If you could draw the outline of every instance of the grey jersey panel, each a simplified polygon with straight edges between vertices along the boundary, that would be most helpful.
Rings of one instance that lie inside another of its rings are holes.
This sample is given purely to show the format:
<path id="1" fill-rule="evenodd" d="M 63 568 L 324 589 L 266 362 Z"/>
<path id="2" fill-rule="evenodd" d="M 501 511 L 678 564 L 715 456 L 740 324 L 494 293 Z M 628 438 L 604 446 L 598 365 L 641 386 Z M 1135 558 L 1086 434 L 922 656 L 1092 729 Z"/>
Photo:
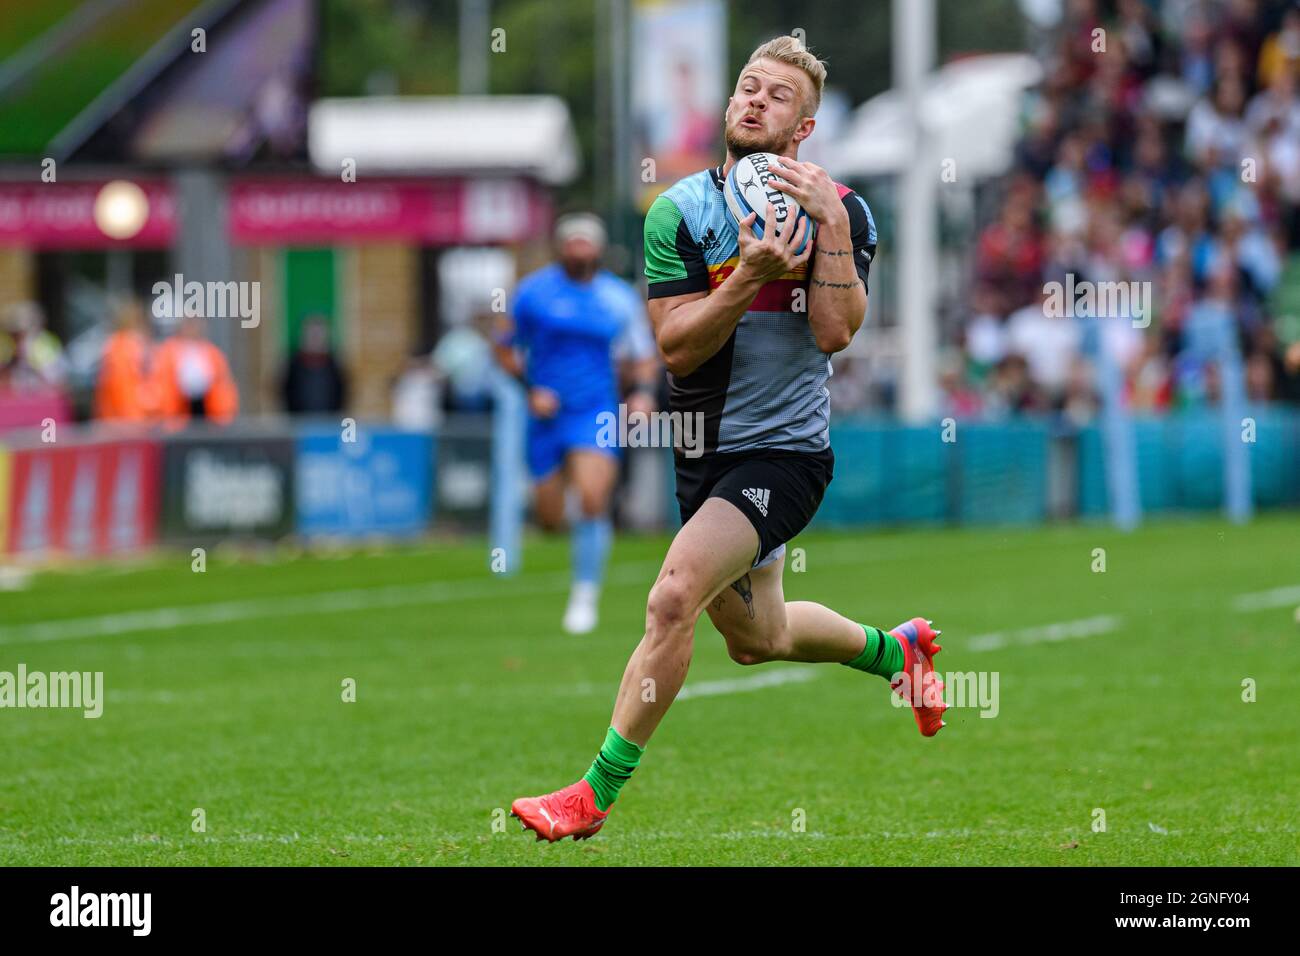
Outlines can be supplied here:
<path id="1" fill-rule="evenodd" d="M 829 446 L 829 394 L 826 384 L 831 374 L 830 358 L 818 348 L 805 314 L 749 311 L 736 328 L 731 373 L 719 428 L 717 452 L 732 452 L 764 447 L 817 452 Z"/>

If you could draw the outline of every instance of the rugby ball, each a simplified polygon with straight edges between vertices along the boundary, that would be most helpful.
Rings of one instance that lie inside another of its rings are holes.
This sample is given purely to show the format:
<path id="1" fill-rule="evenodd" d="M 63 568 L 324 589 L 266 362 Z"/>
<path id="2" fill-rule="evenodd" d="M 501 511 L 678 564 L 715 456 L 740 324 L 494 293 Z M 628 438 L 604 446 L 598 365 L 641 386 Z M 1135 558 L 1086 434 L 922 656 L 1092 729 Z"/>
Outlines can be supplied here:
<path id="1" fill-rule="evenodd" d="M 774 225 L 778 235 L 787 235 L 787 227 L 797 229 L 799 220 L 808 218 L 795 198 L 769 185 L 770 179 L 779 178 L 771 166 L 780 162 L 780 157 L 773 153 L 759 152 L 741 158 L 732 166 L 724 186 L 724 195 L 728 209 L 735 220 L 734 224 L 739 231 L 739 223 L 752 212 L 758 213 L 752 227 L 755 234 L 761 238 L 769 224 L 764 221 L 768 202 L 772 204 L 774 211 Z M 809 219 L 806 235 L 797 252 L 801 253 L 814 236 L 815 224 Z"/>

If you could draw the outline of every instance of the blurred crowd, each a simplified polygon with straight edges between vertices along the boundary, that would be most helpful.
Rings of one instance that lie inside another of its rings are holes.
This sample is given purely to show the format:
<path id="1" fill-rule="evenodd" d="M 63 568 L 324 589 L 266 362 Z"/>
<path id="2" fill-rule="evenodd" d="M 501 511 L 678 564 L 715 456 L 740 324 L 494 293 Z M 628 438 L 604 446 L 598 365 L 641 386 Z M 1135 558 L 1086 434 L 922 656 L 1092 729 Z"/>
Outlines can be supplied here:
<path id="1" fill-rule="evenodd" d="M 240 410 L 239 390 L 224 352 L 208 338 L 205 318 L 191 312 L 164 326 L 162 334 L 156 334 L 155 326 L 141 301 L 130 299 L 118 303 L 108 324 L 111 328 L 95 356 L 92 385 L 88 395 L 78 396 L 71 363 L 60 340 L 46 328 L 43 312 L 36 303 L 22 302 L 0 312 L 0 408 L 20 406 L 22 411 L 39 410 L 34 421 L 9 421 L 10 426 L 36 424 L 46 407 L 80 410 L 76 417 L 108 422 L 163 423 L 176 427 L 198 420 L 222 424 L 232 421 Z M 339 412 L 348 402 L 348 379 L 332 347 L 329 321 L 322 315 L 307 315 L 301 322 L 296 346 L 284 362 L 274 387 L 283 409 L 291 414 L 316 415 Z M 47 398 L 49 405 L 32 403 Z"/>
<path id="2" fill-rule="evenodd" d="M 162 421 L 178 425 L 199 418 L 225 423 L 233 419 L 238 412 L 238 391 L 223 352 L 205 338 L 203 318 L 191 314 L 182 318 L 171 333 L 155 343 L 144 307 L 133 299 L 120 305 L 99 357 L 91 402 L 91 416 L 102 421 L 131 422 Z M 45 318 L 38 304 L 23 301 L 6 309 L 0 327 L 0 402 L 46 397 L 71 403 L 70 363 L 60 340 L 45 327 Z"/>
<path id="3" fill-rule="evenodd" d="M 978 234 L 972 286 L 957 328 L 957 345 L 940 359 L 946 414 L 993 416 L 1049 410 L 1086 421 L 1099 407 L 1096 349 L 1089 349 L 1081 323 L 1053 317 L 1045 306 L 1049 282 L 1149 282 L 1145 314 L 1105 322 L 1101 345 L 1119 368 L 1125 402 L 1137 412 L 1153 412 L 1216 403 L 1224 371 L 1194 343 L 1196 329 L 1212 316 L 1228 316 L 1236 333 L 1250 401 L 1300 401 L 1300 171 L 1300 3 L 1263 0 L 1068 0 L 1058 26 L 1041 39 L 1045 78 L 1031 96 L 1013 170 L 999 186 L 996 215 Z"/>
<path id="4" fill-rule="evenodd" d="M 0 392 L 27 393 L 57 391 L 63 387 L 67 374 L 67 365 L 62 344 L 57 337 L 46 328 L 44 315 L 36 303 L 22 302 L 10 306 L 0 314 Z"/>
<path id="5" fill-rule="evenodd" d="M 149 320 L 140 304 L 132 301 L 120 306 L 114 330 L 105 343 L 97 376 L 94 400 L 94 417 L 100 420 L 129 422 L 159 420 L 179 423 L 198 418 L 223 423 L 233 420 L 238 411 L 238 391 L 223 352 L 205 338 L 204 319 L 193 314 L 182 317 L 173 333 L 157 343 L 152 340 Z"/>
<path id="6" fill-rule="evenodd" d="M 1205 349 L 1206 329 L 1231 325 L 1250 401 L 1300 403 L 1300 0 L 1060 0 L 1061 18 L 1033 41 L 1045 76 L 1028 97 L 1012 171 L 993 187 L 991 213 L 978 229 L 971 255 L 970 280 L 949 323 L 939 366 L 944 415 L 994 418 L 1025 413 L 1054 413 L 1085 422 L 1101 407 L 1099 355 L 1116 371 L 1106 394 L 1118 392 L 1134 412 L 1158 412 L 1215 404 L 1229 380 L 1212 350 Z M 203 319 L 186 315 L 158 339 L 143 307 L 131 302 L 120 306 L 98 361 L 90 406 L 93 418 L 115 420 L 231 420 L 240 400 L 226 357 L 206 338 Z M 392 401 L 397 418 L 425 425 L 442 411 L 480 411 L 490 403 L 488 339 L 481 317 L 443 336 L 435 353 L 415 356 L 396 384 Z M 70 364 L 35 303 L 20 303 L 0 312 L 0 402 L 6 394 L 68 393 Z M 290 413 L 321 414 L 345 408 L 348 383 L 331 347 L 328 320 L 308 316 L 275 387 Z M 1047 303 L 1056 285 L 1132 283 L 1142 291 L 1134 315 L 1106 317 L 1090 339 L 1084 323 L 1057 316 Z M 873 404 L 871 357 L 837 360 L 831 401 L 851 412 Z"/>

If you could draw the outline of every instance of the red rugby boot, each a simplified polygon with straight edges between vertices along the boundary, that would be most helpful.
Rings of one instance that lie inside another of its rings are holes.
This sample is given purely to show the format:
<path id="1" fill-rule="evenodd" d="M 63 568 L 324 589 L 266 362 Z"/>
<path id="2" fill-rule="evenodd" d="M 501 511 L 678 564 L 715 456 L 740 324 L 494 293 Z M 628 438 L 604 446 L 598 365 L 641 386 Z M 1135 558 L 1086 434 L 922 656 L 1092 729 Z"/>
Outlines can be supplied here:
<path id="1" fill-rule="evenodd" d="M 930 621 L 917 616 L 888 632 L 901 643 L 904 651 L 904 672 L 890 680 L 891 688 L 911 704 L 916 722 L 922 735 L 928 737 L 934 736 L 945 724 L 941 716 L 948 706 L 942 699 L 944 684 L 935 674 L 932 659 L 942 648 L 933 641 L 941 632 L 933 629 Z"/>
<path id="2" fill-rule="evenodd" d="M 524 830 L 532 829 L 537 835 L 537 840 L 557 841 L 569 836 L 577 840 L 590 838 L 601 828 L 608 814 L 597 809 L 593 789 L 584 778 L 575 783 L 552 793 L 537 797 L 525 797 L 514 800 L 511 809 L 511 815 L 521 820 Z"/>

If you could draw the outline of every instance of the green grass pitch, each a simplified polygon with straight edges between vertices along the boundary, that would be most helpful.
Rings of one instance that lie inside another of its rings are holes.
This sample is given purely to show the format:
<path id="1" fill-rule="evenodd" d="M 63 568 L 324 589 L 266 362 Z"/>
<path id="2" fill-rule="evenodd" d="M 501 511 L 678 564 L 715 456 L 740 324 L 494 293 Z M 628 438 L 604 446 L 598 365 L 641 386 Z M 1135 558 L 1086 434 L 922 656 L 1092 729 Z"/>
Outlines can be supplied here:
<path id="1" fill-rule="evenodd" d="M 211 556 L 205 574 L 192 573 L 187 553 L 132 567 L 104 566 L 39 574 L 26 590 L 0 594 L 0 671 L 103 671 L 107 702 L 99 720 L 68 710 L 0 709 L 0 864 L 613 865 L 643 864 L 1090 865 L 1300 864 L 1300 631 L 1287 590 L 1240 604 L 1241 596 L 1300 586 L 1300 515 L 1271 515 L 1239 528 L 1216 518 L 1151 524 L 1132 535 L 1089 525 L 1030 530 L 929 530 L 801 536 L 807 570 L 785 572 L 787 598 L 819 600 L 859 620 L 887 627 L 921 613 L 944 629 L 941 670 L 998 672 L 998 716 L 956 709 L 936 739 L 921 739 L 909 711 L 891 706 L 885 681 L 838 666 L 781 664 L 745 669 L 731 662 L 707 618 L 699 623 L 687 698 L 676 702 L 600 835 L 590 841 L 540 845 L 503 816 L 513 797 L 554 790 L 584 773 L 603 737 L 615 687 L 644 623 L 644 599 L 667 544 L 662 536 L 618 540 L 597 634 L 577 639 L 559 632 L 567 579 L 565 540 L 529 539 L 524 573 L 508 580 L 486 572 L 482 542 L 436 542 L 322 558 L 280 552 L 260 562 Z M 342 701 L 344 679 L 356 680 L 356 702 Z M 1105 549 L 1105 573 L 1093 571 L 1096 548 Z M 194 832 L 194 810 L 202 809 L 207 829 Z M 1247 677 L 1258 699 L 1242 701 Z"/>

